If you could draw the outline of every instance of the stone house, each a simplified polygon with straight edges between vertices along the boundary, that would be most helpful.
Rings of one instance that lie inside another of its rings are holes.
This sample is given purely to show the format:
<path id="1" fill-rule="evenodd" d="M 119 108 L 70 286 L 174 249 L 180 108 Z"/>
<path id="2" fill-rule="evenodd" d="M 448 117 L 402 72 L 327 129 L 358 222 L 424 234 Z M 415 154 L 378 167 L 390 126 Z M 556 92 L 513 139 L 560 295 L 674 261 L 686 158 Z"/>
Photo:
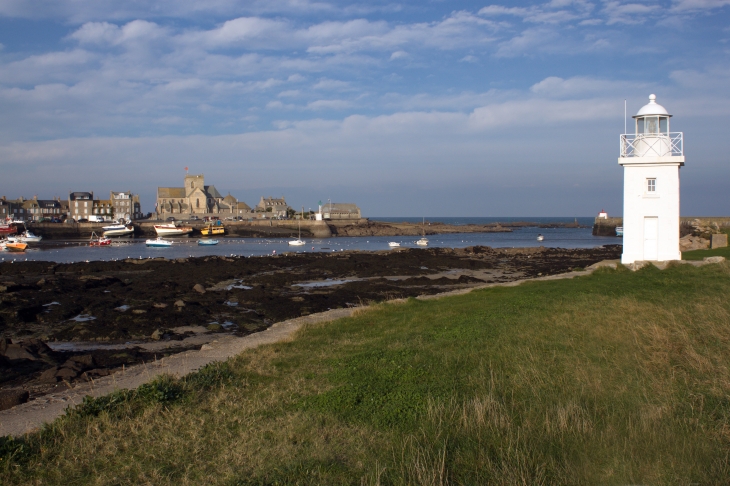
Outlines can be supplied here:
<path id="1" fill-rule="evenodd" d="M 340 220 L 343 219 L 361 219 L 361 210 L 356 204 L 348 203 L 329 203 L 321 207 L 324 214 L 324 219 Z"/>
<path id="2" fill-rule="evenodd" d="M 270 213 L 272 217 L 286 217 L 288 214 L 289 207 L 284 197 L 278 199 L 270 197 L 266 198 L 262 196 L 255 208 L 255 212 Z"/>
<path id="3" fill-rule="evenodd" d="M 123 219 L 126 221 L 130 221 L 142 218 L 140 202 L 138 195 L 133 195 L 130 191 L 124 192 L 118 192 L 110 191 L 110 200 L 112 204 L 113 216 L 116 219 Z"/>
<path id="4" fill-rule="evenodd" d="M 68 217 L 77 221 L 83 218 L 87 219 L 92 214 L 93 196 L 93 192 L 72 192 L 69 194 L 68 207 Z"/>
<path id="5" fill-rule="evenodd" d="M 92 214 L 94 215 L 103 217 L 106 220 L 112 220 L 114 217 L 114 212 L 112 201 L 111 199 L 107 200 L 101 200 L 97 199 L 92 201 Z"/>

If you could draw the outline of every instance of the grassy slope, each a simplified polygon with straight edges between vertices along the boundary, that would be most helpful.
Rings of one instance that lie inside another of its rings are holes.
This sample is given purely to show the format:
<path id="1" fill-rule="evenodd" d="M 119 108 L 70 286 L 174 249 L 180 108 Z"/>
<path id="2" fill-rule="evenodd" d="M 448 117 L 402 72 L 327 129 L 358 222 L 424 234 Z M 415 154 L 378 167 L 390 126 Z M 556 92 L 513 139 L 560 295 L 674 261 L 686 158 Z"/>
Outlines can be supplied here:
<path id="1" fill-rule="evenodd" d="M 723 264 L 698 268 L 679 266 L 660 271 L 651 266 L 638 272 L 603 270 L 584 278 L 484 290 L 445 299 L 384 305 L 353 318 L 306 329 L 292 342 L 256 349 L 181 381 L 164 380 L 137 391 L 87 403 L 81 411 L 24 440 L 1 443 L 0 483 L 77 484 L 446 484 L 609 484 L 724 483 L 730 475 L 730 352 L 730 267 Z"/>

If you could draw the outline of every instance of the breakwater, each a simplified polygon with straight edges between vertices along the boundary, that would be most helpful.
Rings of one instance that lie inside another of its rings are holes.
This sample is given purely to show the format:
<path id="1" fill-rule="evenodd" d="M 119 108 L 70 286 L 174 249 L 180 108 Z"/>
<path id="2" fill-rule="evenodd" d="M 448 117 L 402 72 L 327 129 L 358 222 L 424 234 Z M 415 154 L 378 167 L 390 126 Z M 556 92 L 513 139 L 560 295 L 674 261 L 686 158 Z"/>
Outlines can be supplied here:
<path id="1" fill-rule="evenodd" d="M 623 226 L 623 218 L 617 217 L 612 218 L 596 218 L 593 227 L 593 236 L 616 236 L 616 227 Z M 730 227 L 730 217 L 706 217 L 686 216 L 684 217 L 680 217 L 680 224 L 691 222 L 695 220 L 700 220 L 704 226 L 709 226 L 714 223 L 721 227 Z"/>

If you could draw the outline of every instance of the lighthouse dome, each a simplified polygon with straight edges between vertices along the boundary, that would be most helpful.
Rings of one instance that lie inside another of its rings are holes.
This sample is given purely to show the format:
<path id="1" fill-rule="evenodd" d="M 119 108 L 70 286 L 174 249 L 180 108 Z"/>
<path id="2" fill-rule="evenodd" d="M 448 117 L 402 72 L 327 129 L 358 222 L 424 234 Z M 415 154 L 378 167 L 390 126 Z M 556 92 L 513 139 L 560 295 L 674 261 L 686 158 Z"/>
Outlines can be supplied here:
<path id="1" fill-rule="evenodd" d="M 656 115 L 663 116 L 671 117 L 671 116 L 664 107 L 656 102 L 656 95 L 652 93 L 649 97 L 649 103 L 643 106 L 637 113 L 633 118 Z"/>

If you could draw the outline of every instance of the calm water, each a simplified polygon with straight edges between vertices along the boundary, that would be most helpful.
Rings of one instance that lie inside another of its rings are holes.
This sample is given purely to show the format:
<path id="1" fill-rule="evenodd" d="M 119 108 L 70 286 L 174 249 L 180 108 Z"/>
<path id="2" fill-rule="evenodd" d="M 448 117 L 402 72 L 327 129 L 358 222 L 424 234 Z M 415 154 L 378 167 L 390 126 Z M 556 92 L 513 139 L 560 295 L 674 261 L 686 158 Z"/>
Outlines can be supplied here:
<path id="1" fill-rule="evenodd" d="M 288 238 L 219 238 L 220 244 L 216 246 L 197 246 L 197 238 L 176 238 L 170 248 L 147 248 L 143 239 L 120 239 L 115 241 L 111 247 L 90 247 L 73 242 L 61 248 L 31 249 L 22 254 L 0 253 L 0 261 L 26 260 L 52 261 L 62 263 L 97 260 L 112 260 L 130 258 L 165 257 L 169 258 L 194 257 L 211 255 L 226 256 L 234 255 L 249 256 L 259 256 L 292 252 L 328 252 L 350 250 L 389 250 L 388 242 L 395 241 L 406 247 L 417 248 L 415 241 L 419 238 L 412 237 L 346 237 L 323 239 L 304 239 L 308 243 L 303 247 L 291 247 L 287 244 Z M 467 233 L 440 235 L 428 235 L 429 247 L 457 248 L 478 245 L 497 247 L 532 247 L 537 246 L 571 248 L 589 248 L 609 244 L 621 244 L 621 238 L 592 236 L 592 228 L 561 228 L 551 229 L 534 227 L 516 229 L 510 233 Z M 497 221 L 534 221 L 538 223 L 561 222 L 572 222 L 575 218 L 427 218 L 427 220 L 455 224 L 483 224 Z M 371 218 L 382 221 L 405 221 L 418 222 L 421 218 Z M 579 223 L 589 225 L 593 224 L 593 218 L 578 218 Z M 538 234 L 543 234 L 545 238 L 541 243 L 536 240 Z"/>

